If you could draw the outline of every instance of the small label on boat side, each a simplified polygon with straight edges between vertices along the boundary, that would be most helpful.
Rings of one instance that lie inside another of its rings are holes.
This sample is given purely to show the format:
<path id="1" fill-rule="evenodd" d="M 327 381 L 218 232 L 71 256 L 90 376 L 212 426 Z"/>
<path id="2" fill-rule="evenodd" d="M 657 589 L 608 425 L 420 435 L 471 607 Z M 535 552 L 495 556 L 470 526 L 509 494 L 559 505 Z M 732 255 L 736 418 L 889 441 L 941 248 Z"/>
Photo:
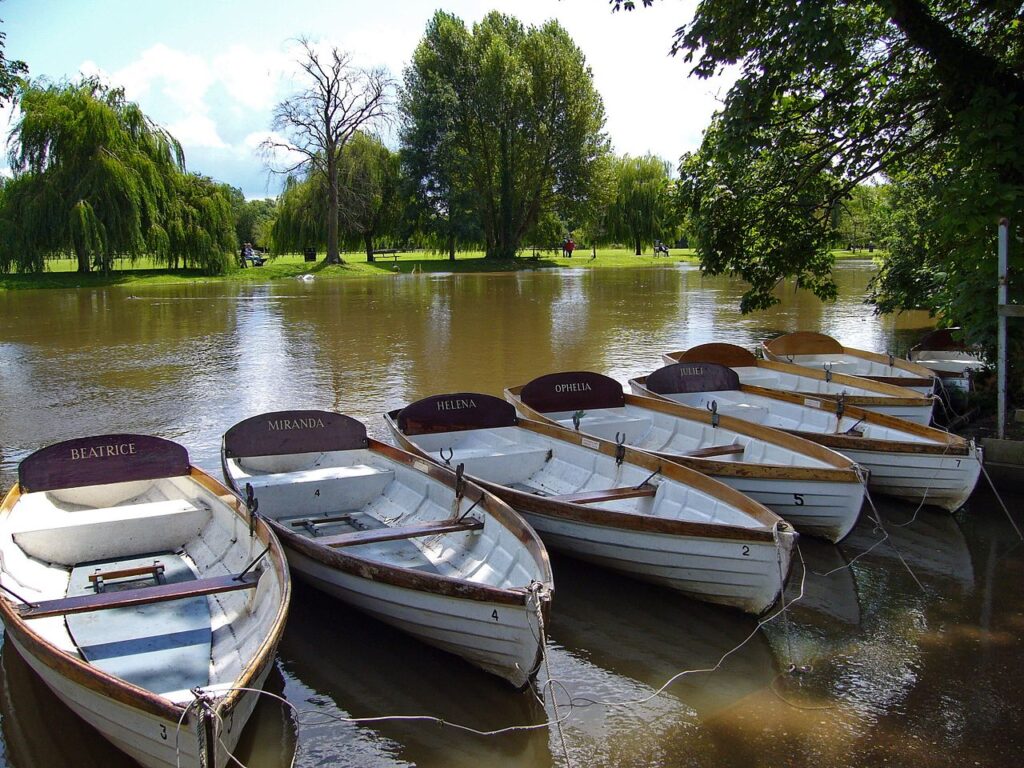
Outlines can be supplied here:
<path id="1" fill-rule="evenodd" d="M 597 441 L 585 438 L 581 439 L 581 444 L 585 447 L 593 449 L 599 449 L 601 444 Z"/>
<path id="2" fill-rule="evenodd" d="M 819 408 L 821 407 L 821 401 L 813 399 L 805 399 L 804 402 L 805 405 L 810 407 Z"/>
<path id="3" fill-rule="evenodd" d="M 427 473 L 429 472 L 430 466 L 426 462 L 419 460 L 415 460 L 413 463 L 413 468 L 420 472 Z"/>

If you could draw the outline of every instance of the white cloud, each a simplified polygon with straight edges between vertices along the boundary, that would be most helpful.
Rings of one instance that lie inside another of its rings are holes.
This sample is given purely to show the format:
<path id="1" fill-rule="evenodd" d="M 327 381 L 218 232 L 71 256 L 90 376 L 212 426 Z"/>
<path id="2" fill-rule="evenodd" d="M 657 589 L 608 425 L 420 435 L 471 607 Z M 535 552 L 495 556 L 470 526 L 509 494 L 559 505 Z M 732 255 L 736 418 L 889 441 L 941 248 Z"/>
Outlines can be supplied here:
<path id="1" fill-rule="evenodd" d="M 263 111 L 270 110 L 276 102 L 282 72 L 288 68 L 289 62 L 287 55 L 279 52 L 270 52 L 255 50 L 246 45 L 237 44 L 230 47 L 227 52 L 214 58 L 212 66 L 217 78 L 232 99 L 245 109 Z"/>
<path id="2" fill-rule="evenodd" d="M 218 132 L 216 123 L 207 115 L 196 113 L 191 113 L 167 125 L 166 129 L 186 148 L 204 147 L 221 149 L 230 146 L 223 141 Z"/>

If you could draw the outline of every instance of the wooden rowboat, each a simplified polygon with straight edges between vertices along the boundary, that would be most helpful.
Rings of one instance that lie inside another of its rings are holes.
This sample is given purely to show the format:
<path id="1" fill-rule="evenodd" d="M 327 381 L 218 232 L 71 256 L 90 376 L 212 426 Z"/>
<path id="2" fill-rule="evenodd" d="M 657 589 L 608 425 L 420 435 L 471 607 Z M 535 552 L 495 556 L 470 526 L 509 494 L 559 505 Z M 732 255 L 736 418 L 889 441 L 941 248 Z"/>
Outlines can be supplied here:
<path id="1" fill-rule="evenodd" d="M 862 377 L 885 383 L 908 388 L 923 395 L 931 395 L 935 389 L 935 374 L 927 368 L 906 360 L 861 349 L 845 346 L 831 336 L 815 332 L 801 331 L 782 335 L 762 343 L 762 349 L 765 359 L 777 362 L 788 362 L 808 368 Z"/>
<path id="2" fill-rule="evenodd" d="M 672 401 L 698 408 L 713 408 L 719 413 L 789 432 L 839 451 L 869 472 L 868 485 L 870 490 L 916 503 L 926 503 L 952 511 L 964 504 L 976 485 L 981 469 L 981 449 L 972 442 L 944 431 L 829 400 L 745 385 L 734 370 L 721 365 L 676 363 L 662 368 L 647 376 L 629 380 L 635 394 Z"/>
<path id="3" fill-rule="evenodd" d="M 552 423 L 611 441 L 622 435 L 624 443 L 705 473 L 758 501 L 795 526 L 799 532 L 819 536 L 835 543 L 844 537 L 857 522 L 864 497 L 862 477 L 853 461 L 827 448 L 780 431 L 690 407 L 624 393 L 620 383 L 599 373 L 581 371 L 549 374 L 521 386 L 505 389 L 505 397 L 525 418 Z"/>
<path id="4" fill-rule="evenodd" d="M 540 666 L 553 580 L 546 550 L 534 531 L 505 503 L 450 471 L 367 437 L 364 424 L 338 413 L 306 410 L 268 413 L 249 418 L 225 432 L 221 454 L 225 478 L 234 489 L 250 498 L 281 540 L 294 573 L 316 587 L 432 645 L 451 652 L 523 689 Z"/>
<path id="5" fill-rule="evenodd" d="M 472 392 L 432 396 L 386 415 L 395 439 L 406 449 L 452 466 L 464 465 L 466 473 L 497 494 L 523 514 L 548 545 L 585 560 L 683 592 L 695 598 L 760 614 L 774 603 L 785 581 L 796 536 L 790 525 L 762 505 L 723 484 L 696 471 L 631 448 L 550 425 L 518 418 L 512 405 L 492 396 Z"/>
<path id="6" fill-rule="evenodd" d="M 910 361 L 928 369 L 938 376 L 943 386 L 964 391 L 970 391 L 973 375 L 987 366 L 984 360 L 955 335 L 959 328 L 946 328 L 933 331 L 925 336 L 919 343 L 911 348 L 908 356 Z"/>
<path id="7" fill-rule="evenodd" d="M 905 388 L 829 371 L 816 371 L 793 364 L 758 359 L 746 349 L 732 344 L 712 343 L 698 346 L 686 351 L 670 353 L 662 356 L 665 363 L 714 363 L 732 368 L 743 384 L 785 392 L 796 393 L 834 400 L 842 399 L 845 404 L 927 425 L 931 422 L 934 399 Z"/>
<path id="8" fill-rule="evenodd" d="M 20 463 L 18 481 L 0 505 L 0 609 L 8 640 L 57 697 L 117 747 L 144 766 L 189 766 L 215 768 L 226 765 L 272 665 L 290 599 L 290 579 L 280 543 L 264 523 L 250 516 L 241 501 L 223 485 L 190 464 L 186 449 L 170 441 L 141 435 L 117 434 L 70 440 L 37 451 Z"/>

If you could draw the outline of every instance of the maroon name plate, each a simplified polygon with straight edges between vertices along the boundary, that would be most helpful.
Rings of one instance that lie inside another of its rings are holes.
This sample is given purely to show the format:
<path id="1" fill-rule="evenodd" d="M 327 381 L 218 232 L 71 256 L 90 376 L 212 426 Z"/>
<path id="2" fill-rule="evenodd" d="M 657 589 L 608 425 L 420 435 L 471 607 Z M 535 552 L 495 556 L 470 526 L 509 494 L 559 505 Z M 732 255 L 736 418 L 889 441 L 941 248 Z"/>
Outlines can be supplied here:
<path id="1" fill-rule="evenodd" d="M 665 395 L 697 392 L 737 390 L 740 385 L 738 374 L 730 368 L 714 363 L 691 363 L 687 362 L 668 365 L 653 372 L 646 377 L 646 388 L 652 392 Z"/>
<path id="2" fill-rule="evenodd" d="M 408 405 L 399 412 L 397 421 L 399 429 L 404 435 L 411 435 L 513 426 L 518 423 L 514 407 L 500 398 L 480 393 L 452 393 L 425 398 Z"/>
<path id="3" fill-rule="evenodd" d="M 737 345 L 725 343 L 708 343 L 691 348 L 678 358 L 679 362 L 712 362 L 731 367 L 749 367 L 757 365 L 757 358 L 748 350 Z"/>
<path id="4" fill-rule="evenodd" d="M 574 410 L 591 410 L 624 407 L 625 397 L 621 384 L 615 380 L 602 374 L 584 371 L 548 374 L 534 379 L 522 388 L 520 396 L 523 403 L 537 411 L 545 413 Z"/>
<path id="5" fill-rule="evenodd" d="M 315 410 L 294 410 L 268 413 L 249 418 L 231 427 L 224 435 L 224 455 L 229 458 L 350 450 L 365 448 L 369 445 L 365 426 L 357 420 L 339 413 Z"/>
<path id="6" fill-rule="evenodd" d="M 190 470 L 188 453 L 184 447 L 171 441 L 151 436 L 131 434 L 111 434 L 74 439 L 52 445 L 34 452 L 19 464 L 19 484 L 23 492 L 31 492 L 187 475 Z"/>

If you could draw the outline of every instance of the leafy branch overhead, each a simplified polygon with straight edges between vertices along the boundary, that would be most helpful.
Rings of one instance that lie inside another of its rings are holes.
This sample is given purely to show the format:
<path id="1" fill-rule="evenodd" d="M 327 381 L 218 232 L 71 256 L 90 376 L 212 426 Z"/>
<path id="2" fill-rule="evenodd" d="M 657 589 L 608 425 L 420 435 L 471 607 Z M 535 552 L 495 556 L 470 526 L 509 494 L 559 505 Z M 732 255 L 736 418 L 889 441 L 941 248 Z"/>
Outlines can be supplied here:
<path id="1" fill-rule="evenodd" d="M 912 262 L 884 271 L 874 287 L 879 306 L 916 305 L 961 316 L 967 308 L 953 299 L 965 280 L 979 286 L 995 277 L 973 266 L 992 245 L 997 217 L 1007 215 L 1020 221 L 1024 164 L 1024 27 L 1020 3 L 1003 0 L 880 0 L 873 2 L 770 0 L 762 2 L 703 0 L 693 19 L 675 32 L 674 51 L 693 65 L 693 74 L 706 78 L 733 67 L 739 75 L 697 153 L 682 160 L 684 198 L 693 221 L 704 268 L 711 273 L 737 273 L 752 283 L 743 307 L 753 309 L 774 304 L 773 286 L 789 276 L 826 299 L 834 292 L 827 249 L 835 238 L 835 211 L 860 184 L 886 179 L 934 202 L 918 209 L 917 243 L 898 243 L 906 229 L 889 232 L 894 256 Z M 937 291 L 935 281 L 911 277 L 918 269 L 934 273 L 939 262 L 947 279 Z M 638 4 L 612 0 L 612 9 L 632 10 Z M 963 233 L 970 231 L 974 244 L 965 243 Z"/>

